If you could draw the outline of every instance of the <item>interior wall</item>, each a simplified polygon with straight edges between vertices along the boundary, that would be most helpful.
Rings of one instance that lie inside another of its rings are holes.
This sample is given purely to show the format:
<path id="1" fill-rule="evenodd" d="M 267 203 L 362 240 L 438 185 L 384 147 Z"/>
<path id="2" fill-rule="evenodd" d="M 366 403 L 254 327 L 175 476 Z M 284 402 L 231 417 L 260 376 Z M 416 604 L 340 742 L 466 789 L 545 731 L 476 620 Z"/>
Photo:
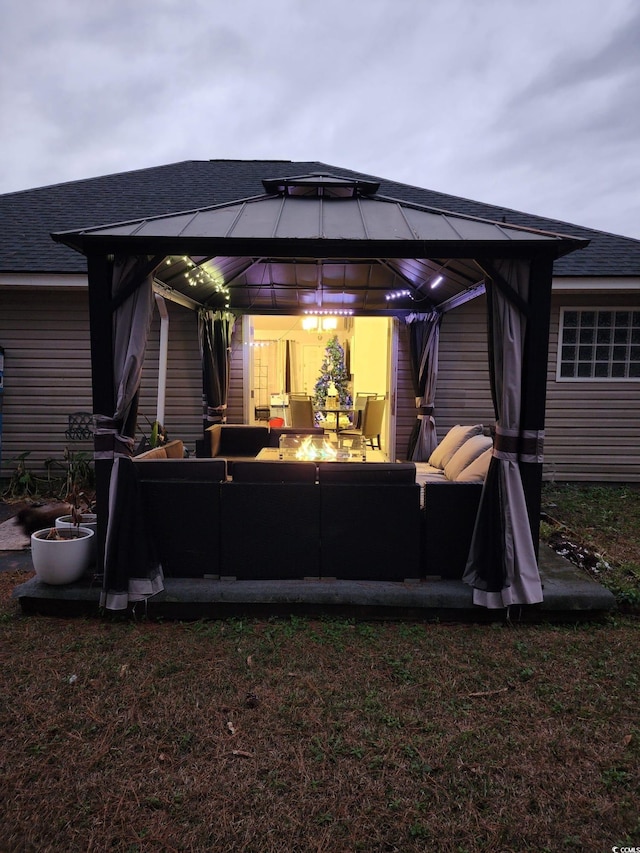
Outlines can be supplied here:
<path id="1" fill-rule="evenodd" d="M 284 373 L 287 341 L 291 343 L 290 358 L 291 392 L 313 394 L 315 384 L 320 374 L 321 366 L 328 342 L 335 334 L 343 347 L 351 346 L 351 332 L 344 320 L 340 320 L 336 330 L 320 331 L 307 331 L 302 328 L 300 316 L 254 316 L 250 318 L 251 336 L 249 343 L 252 350 L 250 415 L 253 420 L 255 406 L 260 405 L 273 394 L 278 395 L 285 391 L 285 380 Z"/>
<path id="2" fill-rule="evenodd" d="M 384 317 L 355 317 L 353 325 L 353 342 L 351 350 L 351 370 L 354 378 L 353 383 L 353 394 L 368 392 L 383 395 L 387 394 L 388 354 L 388 341 L 389 319 Z"/>

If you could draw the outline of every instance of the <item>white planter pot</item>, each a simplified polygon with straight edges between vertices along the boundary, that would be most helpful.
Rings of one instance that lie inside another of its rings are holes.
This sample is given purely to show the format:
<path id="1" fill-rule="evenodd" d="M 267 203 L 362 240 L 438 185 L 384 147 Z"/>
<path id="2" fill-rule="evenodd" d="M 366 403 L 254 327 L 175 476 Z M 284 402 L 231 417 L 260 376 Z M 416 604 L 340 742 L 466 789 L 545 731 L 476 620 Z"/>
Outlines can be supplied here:
<path id="1" fill-rule="evenodd" d="M 52 585 L 71 583 L 79 579 L 91 563 L 95 532 L 87 528 L 81 527 L 73 530 L 61 528 L 58 532 L 62 539 L 48 539 L 51 527 L 31 534 L 31 553 L 34 569 L 39 580 Z"/>
<path id="2" fill-rule="evenodd" d="M 86 528 L 94 531 L 94 535 L 91 546 L 91 562 L 95 562 L 97 555 L 97 515 L 94 513 L 83 513 L 80 527 Z M 63 529 L 76 528 L 76 524 L 71 515 L 65 515 L 55 519 L 55 525 L 57 529 Z"/>
<path id="3" fill-rule="evenodd" d="M 97 515 L 94 513 L 83 513 L 81 518 L 80 525 L 82 527 L 94 530 L 94 533 L 97 529 Z M 57 518 L 54 525 L 58 528 L 66 528 L 76 526 L 71 515 L 64 515 Z"/>

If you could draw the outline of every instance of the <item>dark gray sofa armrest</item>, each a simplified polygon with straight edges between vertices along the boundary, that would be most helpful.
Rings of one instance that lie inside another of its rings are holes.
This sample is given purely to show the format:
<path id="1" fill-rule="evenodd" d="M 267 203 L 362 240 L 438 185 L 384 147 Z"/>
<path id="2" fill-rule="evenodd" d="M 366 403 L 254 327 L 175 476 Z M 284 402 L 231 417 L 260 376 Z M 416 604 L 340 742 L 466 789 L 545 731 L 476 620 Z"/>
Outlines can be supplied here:
<path id="1" fill-rule="evenodd" d="M 483 487 L 483 483 L 462 483 L 446 481 L 447 482 L 427 483 L 424 488 L 424 503 L 422 513 L 423 538 L 422 543 L 422 558 L 423 574 L 458 580 L 463 576 Z"/>

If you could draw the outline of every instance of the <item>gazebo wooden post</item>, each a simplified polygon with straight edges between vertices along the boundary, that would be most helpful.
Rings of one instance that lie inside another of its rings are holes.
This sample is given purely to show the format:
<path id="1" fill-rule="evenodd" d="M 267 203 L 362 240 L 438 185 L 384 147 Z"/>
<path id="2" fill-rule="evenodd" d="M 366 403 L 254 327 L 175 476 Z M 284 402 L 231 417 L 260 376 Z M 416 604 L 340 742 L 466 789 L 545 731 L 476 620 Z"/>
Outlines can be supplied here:
<path id="1" fill-rule="evenodd" d="M 113 272 L 113 262 L 110 256 L 90 252 L 87 257 L 89 293 L 89 308 L 91 348 L 93 414 L 111 416 L 115 409 L 113 354 L 112 278 Z M 99 572 L 104 564 L 104 550 L 108 517 L 109 483 L 113 461 L 108 459 L 95 459 L 97 519 L 97 563 Z"/>
<path id="2" fill-rule="evenodd" d="M 522 378 L 521 421 L 523 430 L 544 431 L 545 423 L 546 390 L 553 264 L 552 258 L 533 259 L 531 266 L 528 303 L 530 312 L 528 319 L 524 347 Z M 520 469 L 534 546 L 538 556 L 543 463 L 520 462 Z"/>

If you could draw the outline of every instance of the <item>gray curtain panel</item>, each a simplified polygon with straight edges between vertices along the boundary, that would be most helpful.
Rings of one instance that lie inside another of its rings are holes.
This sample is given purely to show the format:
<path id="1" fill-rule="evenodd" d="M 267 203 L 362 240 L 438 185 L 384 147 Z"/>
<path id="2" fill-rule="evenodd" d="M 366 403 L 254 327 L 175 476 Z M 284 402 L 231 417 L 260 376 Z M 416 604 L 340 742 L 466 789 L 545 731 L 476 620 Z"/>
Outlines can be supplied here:
<path id="1" fill-rule="evenodd" d="M 132 603 L 144 601 L 164 589 L 162 568 L 156 556 L 145 526 L 145 516 L 141 502 L 135 463 L 129 457 L 119 456 L 112 467 L 109 497 L 109 515 L 105 547 L 104 578 L 100 599 L 100 606 L 113 611 L 124 611 Z"/>
<path id="2" fill-rule="evenodd" d="M 428 313 L 412 313 L 406 319 L 409 336 L 410 362 L 417 414 L 416 419 L 409 441 L 407 457 L 410 461 L 427 461 L 437 444 L 437 436 L 435 420 L 433 416 L 438 368 L 439 337 L 442 314 L 436 310 Z"/>
<path id="3" fill-rule="evenodd" d="M 541 450 L 542 434 L 527 431 L 521 421 L 522 376 L 524 341 L 527 321 L 524 311 L 528 300 L 530 268 L 529 262 L 517 260 L 494 261 L 494 267 L 501 280 L 501 287 L 487 279 L 487 300 L 489 335 L 489 363 L 496 416 L 496 431 L 492 458 L 484 486 L 464 577 L 464 581 L 474 587 L 473 603 L 490 608 L 503 608 L 515 604 L 534 604 L 542 601 L 543 597 L 534 543 L 532 538 L 520 469 L 521 463 L 542 462 Z M 532 456 L 531 447 L 538 448 Z"/>
<path id="4" fill-rule="evenodd" d="M 203 391 L 203 429 L 205 430 L 214 423 L 225 423 L 228 400 L 231 339 L 235 317 L 228 312 L 201 309 L 198 313 L 198 331 L 200 351 L 202 363 Z"/>
<path id="5" fill-rule="evenodd" d="M 153 299 L 152 276 L 149 271 L 150 259 L 146 256 L 115 256 L 112 283 L 112 299 L 118 303 L 124 293 L 130 293 L 113 312 L 114 384 L 115 411 L 111 413 L 97 413 L 95 440 L 96 458 L 112 459 L 120 455 L 132 455 L 134 447 L 135 424 L 137 413 L 137 402 L 143 364 L 153 311 Z"/>
<path id="6" fill-rule="evenodd" d="M 111 610 L 124 610 L 131 602 L 138 601 L 163 590 L 162 569 L 152 554 L 150 542 L 144 531 L 135 468 L 130 458 L 133 452 L 138 395 L 154 305 L 150 257 L 132 257 L 115 258 L 112 285 L 112 299 L 118 307 L 113 311 L 114 383 L 115 411 L 111 416 L 101 415 L 96 416 L 96 458 L 114 460 L 109 487 L 109 512 L 105 545 L 105 555 L 101 606 Z"/>

